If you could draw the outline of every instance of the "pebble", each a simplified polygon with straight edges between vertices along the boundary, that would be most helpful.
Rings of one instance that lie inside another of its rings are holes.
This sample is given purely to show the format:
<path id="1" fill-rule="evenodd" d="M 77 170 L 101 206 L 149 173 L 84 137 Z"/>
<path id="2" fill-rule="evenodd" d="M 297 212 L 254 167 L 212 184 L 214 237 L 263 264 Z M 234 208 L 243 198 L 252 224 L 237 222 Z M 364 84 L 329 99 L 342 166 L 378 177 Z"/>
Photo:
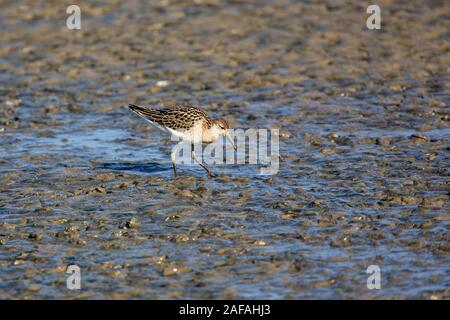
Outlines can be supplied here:
<path id="1" fill-rule="evenodd" d="M 178 215 L 172 215 L 167 217 L 166 216 L 165 221 L 175 221 L 180 219 L 182 218 Z"/>
<path id="2" fill-rule="evenodd" d="M 41 234 L 31 233 L 28 235 L 28 239 L 33 240 L 40 240 L 42 239 L 42 235 Z"/>
<path id="3" fill-rule="evenodd" d="M 137 219 L 134 217 L 129 220 L 125 222 L 125 228 L 130 229 L 137 229 L 139 227 L 139 223 Z"/>
<path id="4" fill-rule="evenodd" d="M 161 87 L 165 87 L 169 85 L 170 83 L 170 82 L 165 80 L 161 80 L 156 82 L 156 86 Z"/>

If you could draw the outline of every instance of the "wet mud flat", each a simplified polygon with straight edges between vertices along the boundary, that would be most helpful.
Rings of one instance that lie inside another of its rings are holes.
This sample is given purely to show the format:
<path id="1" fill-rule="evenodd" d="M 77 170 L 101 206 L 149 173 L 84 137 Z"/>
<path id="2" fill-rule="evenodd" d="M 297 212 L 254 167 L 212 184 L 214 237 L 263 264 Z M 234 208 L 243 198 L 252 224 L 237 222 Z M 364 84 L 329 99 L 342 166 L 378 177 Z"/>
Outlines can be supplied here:
<path id="1" fill-rule="evenodd" d="M 65 25 L 67 4 L 49 1 L 7 1 L 0 3 L 0 299 L 144 298 L 157 299 L 204 298 L 265 298 L 269 299 L 328 298 L 448 299 L 450 294 L 449 197 L 450 130 L 449 121 L 450 82 L 449 2 L 441 1 L 381 1 L 382 30 L 367 30 L 364 4 L 357 1 L 292 2 L 288 1 L 208 1 L 101 1 L 82 5 L 82 30 L 68 30 Z M 235 128 L 279 128 L 282 160 L 277 175 L 261 176 L 256 166 L 225 165 L 212 168 L 219 176 L 210 180 L 199 167 L 179 166 L 180 177 L 173 179 L 169 154 L 172 144 L 168 138 L 125 109 L 127 104 L 196 104 L 216 116 L 224 116 Z M 81 290 L 67 290 L 65 269 L 74 263 L 81 268 Z M 368 290 L 366 269 L 372 264 L 381 267 L 381 290 Z"/>

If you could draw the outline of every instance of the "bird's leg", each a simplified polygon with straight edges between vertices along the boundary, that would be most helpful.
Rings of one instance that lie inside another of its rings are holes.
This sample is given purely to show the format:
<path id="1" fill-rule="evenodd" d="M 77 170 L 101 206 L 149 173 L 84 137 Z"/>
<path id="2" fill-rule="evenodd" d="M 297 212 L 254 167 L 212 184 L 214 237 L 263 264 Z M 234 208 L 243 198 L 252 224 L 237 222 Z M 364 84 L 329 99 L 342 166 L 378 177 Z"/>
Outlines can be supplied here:
<path id="1" fill-rule="evenodd" d="M 174 176 L 176 179 L 177 175 L 176 166 L 175 162 L 172 162 L 173 166 Z"/>
<path id="2" fill-rule="evenodd" d="M 176 156 L 178 152 L 179 146 L 179 144 L 178 144 L 172 149 L 171 156 L 173 167 L 174 175 L 175 179 L 177 177 L 176 164 Z"/>
<path id="3" fill-rule="evenodd" d="M 195 156 L 194 145 L 193 143 L 191 146 L 191 154 L 193 159 L 204 169 L 205 169 L 208 174 L 209 177 L 214 177 L 215 175 L 211 173 L 207 166 L 197 159 L 196 154 Z"/>

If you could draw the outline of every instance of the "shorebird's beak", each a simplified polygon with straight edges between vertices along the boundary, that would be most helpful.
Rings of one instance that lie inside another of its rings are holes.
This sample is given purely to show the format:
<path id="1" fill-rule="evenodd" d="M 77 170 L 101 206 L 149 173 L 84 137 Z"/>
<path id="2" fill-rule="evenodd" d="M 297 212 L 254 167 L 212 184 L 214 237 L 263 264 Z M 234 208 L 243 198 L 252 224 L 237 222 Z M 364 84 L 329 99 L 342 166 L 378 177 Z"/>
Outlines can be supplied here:
<path id="1" fill-rule="evenodd" d="M 235 144 L 233 139 L 228 131 L 226 131 L 225 135 L 228 140 L 228 142 L 229 140 L 232 146 L 233 146 L 234 150 L 237 150 L 237 148 Z"/>

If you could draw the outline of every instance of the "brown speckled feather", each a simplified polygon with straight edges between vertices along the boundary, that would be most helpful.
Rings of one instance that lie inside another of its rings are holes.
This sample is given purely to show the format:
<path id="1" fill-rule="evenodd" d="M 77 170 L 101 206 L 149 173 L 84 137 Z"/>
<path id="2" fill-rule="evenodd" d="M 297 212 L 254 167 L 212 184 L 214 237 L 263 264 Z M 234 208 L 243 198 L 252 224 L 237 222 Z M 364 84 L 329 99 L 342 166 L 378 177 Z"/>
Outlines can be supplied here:
<path id="1" fill-rule="evenodd" d="M 203 120 L 204 129 L 209 129 L 212 125 L 212 120 L 210 116 L 200 109 L 195 107 L 179 107 L 163 109 L 159 110 L 150 108 L 145 108 L 130 104 L 129 107 L 132 111 L 144 118 L 161 126 L 167 127 L 173 130 L 180 131 L 188 130 L 193 127 L 196 122 Z"/>

